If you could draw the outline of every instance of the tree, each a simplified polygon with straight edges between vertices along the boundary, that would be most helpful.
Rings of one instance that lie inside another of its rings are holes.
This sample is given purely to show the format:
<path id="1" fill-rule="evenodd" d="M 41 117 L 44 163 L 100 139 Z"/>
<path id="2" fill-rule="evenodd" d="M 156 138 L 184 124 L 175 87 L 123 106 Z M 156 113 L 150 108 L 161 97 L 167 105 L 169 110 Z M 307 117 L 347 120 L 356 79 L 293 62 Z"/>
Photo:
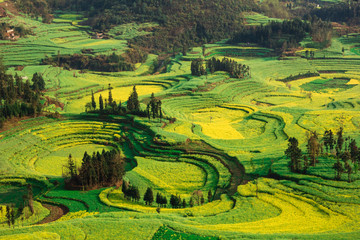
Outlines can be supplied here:
<path id="1" fill-rule="evenodd" d="M 352 162 L 354 163 L 356 162 L 358 158 L 360 153 L 359 154 L 359 150 L 356 144 L 356 140 L 353 139 L 350 143 L 349 146 L 350 153 Z"/>
<path id="2" fill-rule="evenodd" d="M 298 141 L 295 137 L 291 137 L 288 141 L 288 147 L 285 151 L 285 155 L 290 158 L 290 167 L 292 172 L 299 172 L 301 167 L 300 164 L 300 159 L 302 155 L 301 150 L 298 146 Z"/>
<path id="3" fill-rule="evenodd" d="M 6 216 L 7 222 L 9 226 L 10 228 L 12 223 L 11 214 L 11 209 L 7 204 L 6 209 Z"/>
<path id="4" fill-rule="evenodd" d="M 327 152 L 332 151 L 335 143 L 334 136 L 332 130 L 326 130 L 324 134 L 323 140 L 325 148 Z"/>
<path id="5" fill-rule="evenodd" d="M 91 105 L 93 110 L 96 110 L 96 104 L 93 91 L 92 92 Z"/>
<path id="6" fill-rule="evenodd" d="M 195 206 L 194 205 L 194 202 L 192 196 L 189 201 L 190 208 L 191 207 Z"/>
<path id="7" fill-rule="evenodd" d="M 99 105 L 100 111 L 103 111 L 104 107 L 103 99 L 101 94 L 100 93 L 99 100 Z"/>
<path id="8" fill-rule="evenodd" d="M 344 167 L 343 171 L 344 173 L 346 169 L 346 173 L 348 173 L 348 181 L 351 182 L 351 174 L 353 169 L 350 163 L 351 155 L 348 151 L 345 151 L 345 152 L 341 154 L 341 158 L 344 163 Z"/>
<path id="9" fill-rule="evenodd" d="M 45 90 L 45 82 L 41 74 L 37 73 L 35 73 L 33 74 L 32 83 L 33 81 L 32 89 L 36 91 L 41 91 Z"/>
<path id="10" fill-rule="evenodd" d="M 343 135 L 343 129 L 341 126 L 338 132 L 337 131 L 337 136 L 336 149 L 337 156 L 340 156 L 340 154 L 342 150 L 344 142 Z"/>
<path id="11" fill-rule="evenodd" d="M 154 199 L 153 194 L 153 192 L 151 188 L 149 187 L 148 187 L 144 195 L 144 200 L 146 204 L 147 205 L 151 205 Z"/>
<path id="12" fill-rule="evenodd" d="M 205 200 L 203 196 L 202 196 L 200 200 L 201 205 L 203 205 L 205 202 Z"/>
<path id="13" fill-rule="evenodd" d="M 201 190 L 195 190 L 192 194 L 192 198 L 194 202 L 194 204 L 200 205 L 201 201 L 201 197 L 203 197 L 203 194 Z"/>
<path id="14" fill-rule="evenodd" d="M 317 161 L 317 157 L 319 156 L 320 152 L 320 145 L 318 139 L 318 137 L 316 131 L 312 132 L 311 132 L 309 137 L 307 145 L 308 153 L 311 159 L 311 162 L 312 166 L 315 166 Z"/>
<path id="15" fill-rule="evenodd" d="M 68 162 L 66 167 L 68 168 L 70 176 L 71 179 L 75 177 L 77 174 L 76 166 L 71 154 L 69 154 L 68 158 Z"/>
<path id="16" fill-rule="evenodd" d="M 150 121 L 151 116 L 152 116 L 154 120 L 157 116 L 158 117 L 162 118 L 161 103 L 162 105 L 161 100 L 160 100 L 156 98 L 155 97 L 153 92 L 150 98 L 150 102 L 147 105 L 147 114 Z"/>
<path id="17" fill-rule="evenodd" d="M 111 106 L 113 101 L 111 89 L 112 89 L 111 85 L 109 82 L 109 87 L 108 88 L 109 92 L 108 101 L 108 105 L 110 105 Z"/>
<path id="18" fill-rule="evenodd" d="M 161 204 L 162 202 L 161 199 L 162 201 L 161 197 L 162 197 L 160 193 L 158 192 L 156 195 L 156 203 L 158 204 L 158 208 Z"/>
<path id="19" fill-rule="evenodd" d="M 136 90 L 136 86 L 134 86 L 133 89 L 133 91 L 129 97 L 127 103 L 127 107 L 129 111 L 137 111 L 135 112 L 139 111 L 140 104 L 138 99 L 138 95 Z"/>
<path id="20" fill-rule="evenodd" d="M 191 65 L 191 74 L 195 76 L 198 76 L 205 75 L 206 70 L 205 69 L 203 65 L 203 60 L 199 58 L 200 59 L 196 59 L 192 60 Z"/>
<path id="21" fill-rule="evenodd" d="M 186 208 L 186 202 L 184 198 L 182 202 L 182 207 L 185 208 Z"/>
<path id="22" fill-rule="evenodd" d="M 213 195 L 212 194 L 211 190 L 209 190 L 208 193 L 208 202 L 211 202 L 212 200 Z"/>
<path id="23" fill-rule="evenodd" d="M 349 162 L 350 161 L 346 161 L 344 165 L 345 169 L 348 174 L 348 181 L 350 184 L 351 180 L 351 176 L 353 169 L 353 168 Z"/>
<path id="24" fill-rule="evenodd" d="M 335 180 L 339 180 L 341 179 L 341 175 L 344 171 L 345 170 L 342 163 L 341 163 L 339 159 L 338 158 L 336 163 L 334 163 L 333 168 L 333 170 L 334 168 L 336 172 L 335 176 Z"/>

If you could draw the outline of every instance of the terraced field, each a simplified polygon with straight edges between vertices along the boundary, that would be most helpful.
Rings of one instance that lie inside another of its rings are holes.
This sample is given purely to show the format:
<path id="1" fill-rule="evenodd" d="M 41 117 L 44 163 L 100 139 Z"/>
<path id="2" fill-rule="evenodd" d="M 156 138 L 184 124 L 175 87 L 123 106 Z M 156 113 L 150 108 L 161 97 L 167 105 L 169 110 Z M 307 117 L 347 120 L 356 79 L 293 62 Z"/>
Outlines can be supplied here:
<path id="1" fill-rule="evenodd" d="M 305 153 L 307 132 L 316 130 L 320 136 L 328 129 L 335 131 L 342 127 L 346 136 L 360 142 L 360 74 L 358 70 L 358 60 L 350 50 L 342 54 L 340 46 L 355 46 L 343 39 L 335 39 L 331 51 L 337 58 L 320 58 L 325 50 L 317 51 L 315 60 L 306 59 L 300 51 L 297 56 L 279 60 L 270 49 L 247 45 L 233 46 L 222 43 L 204 45 L 204 56 L 201 47 L 192 48 L 186 56 L 178 55 L 172 58 L 165 73 L 151 74 L 150 69 L 157 56 L 153 54 L 133 72 L 105 73 L 91 72 L 83 73 L 37 64 L 46 54 L 75 53 L 84 48 L 93 48 L 99 53 L 107 53 L 115 47 L 119 53 L 127 48 L 125 39 L 132 37 L 137 26 L 125 26 L 129 30 L 113 29 L 116 33 L 125 32 L 109 40 L 90 39 L 88 34 L 77 23 L 81 15 L 59 13 L 54 24 L 48 25 L 19 16 L 11 21 L 21 21 L 34 27 L 35 34 L 13 43 L 3 42 L 0 51 L 14 53 L 13 57 L 3 58 L 7 66 L 25 65 L 21 71 L 13 67 L 8 71 L 29 78 L 36 72 L 42 73 L 46 81 L 46 95 L 58 102 L 47 107 L 47 111 L 63 113 L 60 119 L 41 117 L 21 121 L 12 128 L 0 133 L 0 205 L 6 204 L 11 200 L 25 194 L 27 183 L 33 185 L 35 214 L 26 209 L 15 225 L 15 230 L 6 226 L 4 210 L 0 210 L 0 239 L 42 238 L 86 239 L 114 238 L 131 239 L 165 239 L 169 237 L 191 239 L 355 239 L 360 237 L 360 217 L 359 172 L 353 174 L 353 183 L 348 183 L 344 173 L 340 181 L 334 181 L 335 171 L 330 167 L 337 161 L 333 157 L 324 155 L 320 157 L 318 166 L 309 168 L 306 174 L 296 174 L 289 171 L 288 160 L 283 156 L 290 137 L 296 137 Z M 89 153 L 116 148 L 126 157 L 126 179 L 138 187 L 142 197 L 148 187 L 170 199 L 171 194 L 179 195 L 185 202 L 185 208 L 173 209 L 169 204 L 157 211 L 157 204 L 145 205 L 144 201 L 134 202 L 125 198 L 121 188 L 103 188 L 89 191 L 65 190 L 62 176 L 67 157 L 71 153 L 78 166 L 85 151 Z M 161 100 L 164 115 L 177 121 L 141 118 L 136 116 L 100 116 L 82 113 L 94 90 L 96 100 L 100 95 L 107 98 L 109 82 L 115 100 L 125 106 L 132 87 L 136 84 L 142 109 L 146 108 L 151 93 Z M 208 59 L 214 56 L 220 59 L 226 56 L 251 66 L 251 77 L 244 79 L 232 79 L 225 71 L 198 77 L 191 76 L 191 60 L 199 57 Z M 52 223 L 45 223 L 47 218 L 53 214 L 46 204 L 65 209 L 66 215 Z M 189 206 L 190 197 L 197 189 L 205 195 L 204 205 Z M 277 80 L 310 72 L 320 76 L 302 78 L 285 83 Z M 214 194 L 213 200 L 209 202 L 206 195 L 209 190 Z M 246 16 L 250 24 L 260 16 Z"/>

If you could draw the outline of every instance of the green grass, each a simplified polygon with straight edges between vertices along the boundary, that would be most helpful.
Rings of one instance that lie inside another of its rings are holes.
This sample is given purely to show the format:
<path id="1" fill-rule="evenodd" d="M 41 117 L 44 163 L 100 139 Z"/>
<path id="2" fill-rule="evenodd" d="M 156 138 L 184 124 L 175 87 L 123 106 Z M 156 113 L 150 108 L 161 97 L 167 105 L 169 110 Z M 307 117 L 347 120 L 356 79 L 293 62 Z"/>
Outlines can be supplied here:
<path id="1" fill-rule="evenodd" d="M 314 60 L 301 58 L 302 53 L 279 61 L 272 50 L 253 45 L 230 46 L 222 42 L 205 45 L 205 56 L 202 56 L 202 47 L 195 47 L 184 56 L 180 54 L 171 59 L 166 72 L 152 75 L 151 68 L 157 56 L 153 54 L 133 72 L 108 73 L 69 71 L 55 67 L 39 65 L 39 61 L 46 55 L 79 53 L 83 48 L 92 48 L 98 54 L 120 53 L 126 50 L 128 39 L 149 33 L 154 23 L 118 25 L 109 32 L 115 39 L 91 39 L 79 22 L 84 19 L 81 13 L 57 12 L 54 24 L 46 25 L 32 19 L 20 16 L 2 20 L 33 27 L 34 34 L 16 42 L 2 41 L 0 48 L 7 66 L 24 65 L 22 72 L 10 67 L 9 72 L 30 78 L 34 72 L 42 72 L 47 84 L 46 94 L 64 104 L 64 110 L 53 104 L 46 109 L 72 114 L 58 120 L 41 117 L 22 121 L 15 127 L 0 133 L 0 173 L 4 177 L 0 182 L 0 204 L 8 203 L 24 194 L 26 181 L 33 181 L 37 197 L 51 187 L 45 177 L 58 178 L 61 173 L 61 168 L 70 152 L 79 164 L 84 151 L 118 148 L 128 159 L 126 179 L 140 188 L 142 195 L 149 186 L 168 197 L 172 194 L 179 194 L 188 201 L 191 192 L 200 188 L 206 195 L 208 190 L 217 191 L 220 199 L 200 206 L 182 209 L 163 208 L 158 215 L 155 204 L 151 207 L 125 200 L 121 192 L 112 188 L 87 191 L 67 191 L 62 185 L 51 189 L 39 199 L 66 205 L 72 213 L 87 211 L 95 214 L 38 226 L 26 227 L 18 226 L 14 229 L 0 228 L 0 238 L 9 239 L 33 238 L 96 239 L 202 239 L 359 239 L 359 172 L 353 175 L 355 182 L 347 183 L 347 175 L 343 174 L 341 181 L 333 181 L 334 172 L 331 166 L 335 160 L 331 158 L 321 158 L 318 165 L 309 169 L 306 175 L 291 173 L 287 166 L 288 160 L 283 158 L 289 136 L 299 138 L 301 150 L 306 151 L 306 131 L 316 130 L 321 136 L 326 128 L 335 131 L 342 125 L 346 135 L 360 142 L 359 85 L 355 81 L 360 79 L 357 36 L 334 38 L 330 49 L 316 49 Z M 162 109 L 165 116 L 177 118 L 174 123 L 135 117 L 133 126 L 124 117 L 99 121 L 75 118 L 90 100 L 91 92 L 107 97 L 107 87 L 110 82 L 113 88 L 113 97 L 125 105 L 132 86 L 136 84 L 143 110 L 152 92 L 162 101 Z M 201 57 L 205 59 L 230 57 L 235 61 L 249 65 L 251 69 L 251 79 L 231 79 L 224 71 L 200 77 L 191 76 L 190 60 Z M 246 170 L 248 183 L 239 187 L 236 195 L 228 196 L 226 187 L 231 187 L 234 169 L 226 166 L 232 161 L 240 162 Z M 310 72 L 320 72 L 320 77 L 297 79 L 288 84 L 275 80 Z M 260 14 L 246 14 L 247 24 L 265 24 L 270 19 Z M 133 144 L 115 142 L 114 134 L 124 134 Z M 280 176 L 278 180 L 266 178 L 270 169 Z M 154 144 L 154 134 L 157 139 L 169 144 Z M 204 144 L 198 146 L 195 140 L 212 145 L 213 149 Z M 354 80 L 352 85 L 347 85 L 348 79 Z M 40 211 L 38 216 L 44 216 L 45 211 Z M 125 132 L 123 126 L 129 127 Z"/>

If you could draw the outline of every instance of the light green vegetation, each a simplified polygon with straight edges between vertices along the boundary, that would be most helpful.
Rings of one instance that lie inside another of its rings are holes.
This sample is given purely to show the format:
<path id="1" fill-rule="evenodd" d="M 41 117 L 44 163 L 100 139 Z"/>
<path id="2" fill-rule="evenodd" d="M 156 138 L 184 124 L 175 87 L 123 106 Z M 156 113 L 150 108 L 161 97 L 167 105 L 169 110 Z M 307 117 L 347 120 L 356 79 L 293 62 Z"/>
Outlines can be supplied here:
<path id="1" fill-rule="evenodd" d="M 142 36 L 146 35 L 151 34 L 151 29 L 158 27 L 158 23 L 146 23 L 140 24 L 134 23 L 130 23 L 128 24 L 124 24 L 113 27 L 108 33 L 116 39 L 123 40 L 128 40 L 138 36 Z"/>
<path id="2" fill-rule="evenodd" d="M 251 12 L 247 13 L 244 13 L 244 17 L 246 21 L 247 25 L 255 26 L 257 25 L 266 24 L 270 21 L 282 21 L 282 19 L 272 18 L 270 18 L 266 16 L 259 13 Z"/>
<path id="3" fill-rule="evenodd" d="M 166 73 L 151 74 L 152 65 L 157 56 L 153 54 L 133 72 L 108 73 L 69 71 L 50 66 L 38 66 L 39 61 L 46 55 L 56 55 L 59 48 L 62 53 L 75 53 L 84 48 L 93 48 L 98 53 L 110 53 L 114 47 L 119 52 L 126 50 L 126 41 L 114 39 L 104 40 L 91 39 L 77 24 L 82 15 L 58 13 L 54 24 L 45 25 L 33 20 L 17 17 L 10 21 L 21 21 L 34 28 L 35 35 L 10 44 L 0 45 L 1 52 L 17 53 L 4 56 L 6 65 L 26 65 L 21 72 L 12 67 L 9 72 L 29 77 L 36 72 L 42 72 L 47 84 L 47 95 L 63 104 L 51 105 L 48 110 L 66 113 L 60 120 L 42 117 L 22 121 L 15 127 L 0 133 L 0 151 L 1 193 L 6 193 L 1 203 L 8 203 L 13 194 L 23 195 L 26 180 L 37 179 L 34 189 L 37 199 L 67 205 L 71 213 L 61 221 L 32 227 L 0 228 L 0 235 L 7 239 L 42 237 L 67 239 L 102 238 L 142 239 L 181 238 L 200 239 L 200 236 L 228 239 L 359 239 L 359 172 L 353 175 L 355 182 L 348 184 L 344 173 L 341 181 L 332 181 L 335 171 L 330 168 L 335 160 L 331 157 L 321 157 L 317 166 L 309 169 L 305 175 L 291 173 L 287 167 L 288 159 L 283 158 L 289 137 L 297 137 L 302 151 L 306 152 L 306 135 L 308 131 L 318 131 L 320 138 L 326 129 L 336 130 L 343 126 L 345 135 L 360 141 L 359 64 L 357 44 L 360 40 L 358 35 L 334 39 L 331 48 L 316 51 L 313 60 L 304 58 L 305 51 L 297 52 L 298 56 L 279 60 L 272 50 L 246 44 L 231 46 L 224 43 L 208 44 L 203 47 L 192 48 L 184 57 L 180 54 L 171 60 Z M 194 190 L 202 190 L 205 197 L 205 205 L 181 209 L 161 208 L 160 214 L 156 212 L 156 204 L 145 206 L 142 200 L 138 203 L 126 200 L 120 189 L 108 188 L 84 192 L 65 190 L 62 179 L 58 186 L 53 186 L 44 177 L 52 178 L 51 183 L 62 174 L 61 167 L 71 152 L 79 165 L 84 151 L 89 152 L 118 148 L 127 159 L 127 172 L 125 178 L 140 189 L 142 197 L 147 187 L 168 196 L 178 194 L 187 201 Z M 107 99 L 109 82 L 113 88 L 111 93 L 118 104 L 121 99 L 124 107 L 133 85 L 137 86 L 143 110 L 152 92 L 162 100 L 163 115 L 177 119 L 174 123 L 137 117 L 110 117 L 99 120 L 95 115 L 80 115 L 86 103 L 91 101 L 91 91 L 94 91 L 96 102 L 100 94 Z M 225 56 L 250 66 L 252 76 L 242 80 L 230 78 L 226 72 L 218 72 L 196 78 L 190 74 L 191 59 L 216 57 L 220 59 Z M 129 39 L 154 25 L 138 26 L 132 24 L 119 26 L 111 31 L 115 34 L 121 32 L 117 39 Z M 303 78 L 285 83 L 276 80 L 310 72 L 320 76 Z M 248 22 L 259 23 L 268 20 L 258 15 L 246 16 Z M 239 163 L 243 164 L 249 183 L 238 186 L 243 176 Z M 215 194 L 215 200 L 208 203 L 207 190 Z M 278 176 L 278 180 L 266 177 L 270 170 Z M 115 135 L 127 140 L 118 141 Z M 345 46 L 344 56 L 341 50 Z"/>

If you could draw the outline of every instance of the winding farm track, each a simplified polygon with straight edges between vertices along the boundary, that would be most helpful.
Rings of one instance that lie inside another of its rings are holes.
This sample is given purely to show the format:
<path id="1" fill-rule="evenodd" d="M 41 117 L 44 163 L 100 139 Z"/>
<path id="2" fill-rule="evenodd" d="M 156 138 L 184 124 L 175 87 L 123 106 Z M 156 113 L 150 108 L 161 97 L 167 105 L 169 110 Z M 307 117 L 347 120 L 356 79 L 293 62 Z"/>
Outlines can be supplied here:
<path id="1" fill-rule="evenodd" d="M 66 215 L 69 211 L 70 210 L 66 207 L 62 205 L 58 206 L 53 205 L 44 203 L 45 204 L 42 204 L 44 207 L 50 210 L 50 214 L 39 222 L 36 224 L 42 224 L 49 223 L 55 221 L 59 219 L 64 215 Z"/>

